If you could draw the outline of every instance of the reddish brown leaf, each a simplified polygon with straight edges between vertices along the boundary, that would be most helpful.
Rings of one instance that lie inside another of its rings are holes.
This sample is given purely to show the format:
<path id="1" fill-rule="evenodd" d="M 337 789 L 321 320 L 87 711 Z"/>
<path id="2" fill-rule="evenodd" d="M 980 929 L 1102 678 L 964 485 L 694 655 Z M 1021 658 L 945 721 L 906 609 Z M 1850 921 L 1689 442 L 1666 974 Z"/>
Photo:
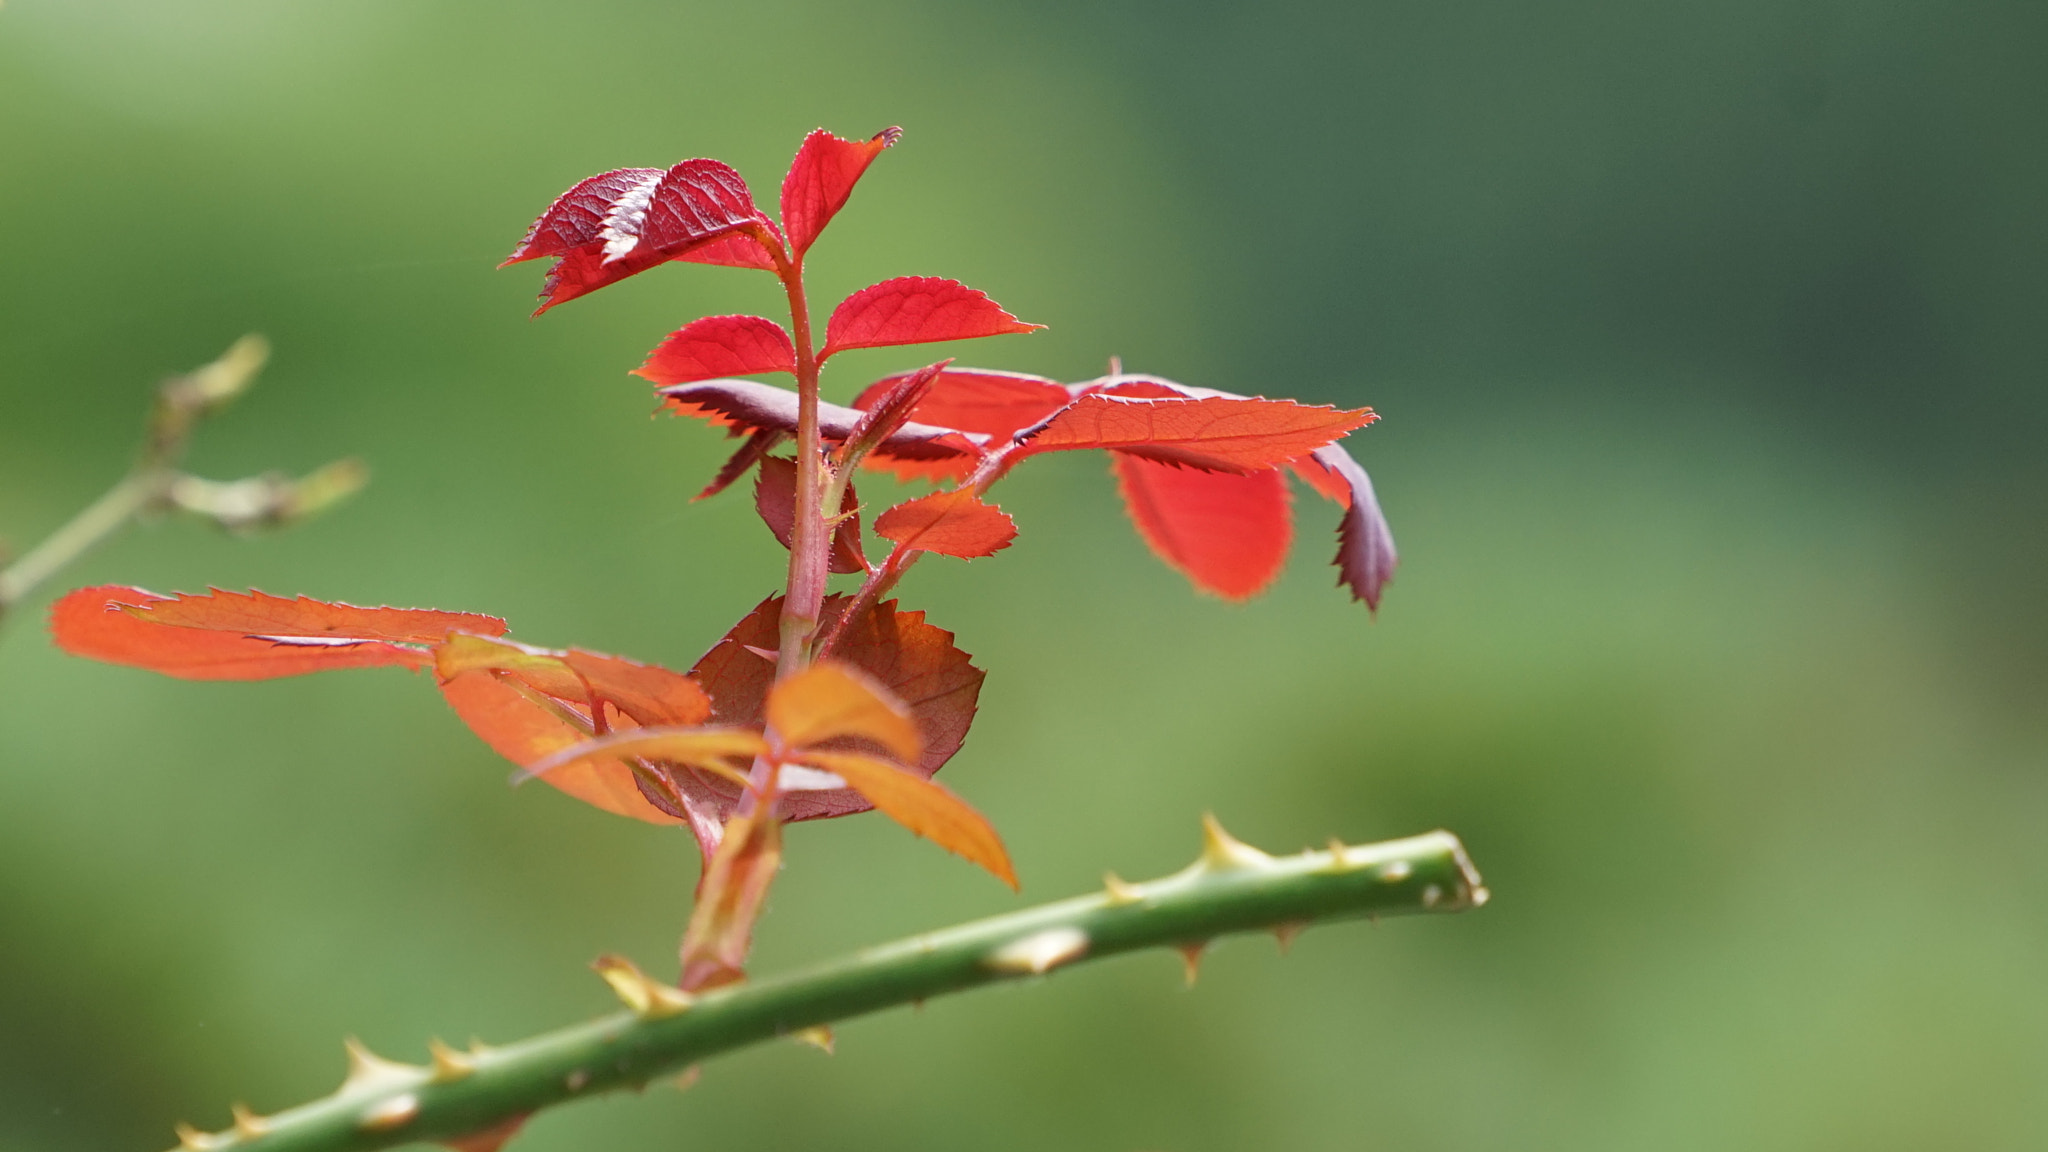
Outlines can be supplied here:
<path id="1" fill-rule="evenodd" d="M 1045 326 L 1021 322 L 982 293 L 956 281 L 934 277 L 902 277 L 875 284 L 854 293 L 839 304 L 828 321 L 826 346 L 819 356 L 820 362 L 845 349 L 921 343 L 1029 332 Z"/>
<path id="2" fill-rule="evenodd" d="M 1273 468 L 1239 475 L 1177 467 L 1118 452 L 1111 454 L 1124 501 L 1143 539 L 1170 566 L 1189 578 L 1198 588 L 1229 600 L 1245 600 L 1266 588 L 1284 567 L 1291 536 L 1289 497 L 1283 473 Z"/>
<path id="3" fill-rule="evenodd" d="M 137 588 L 110 585 L 76 590 L 60 599 L 51 609 L 51 630 L 57 645 L 74 654 L 196 680 L 265 679 L 342 668 L 395 665 L 419 669 L 432 661 L 428 651 L 416 645 L 437 643 L 453 630 L 502 633 L 504 621 L 475 614 L 351 606 L 317 601 L 215 591 L 207 595 L 166 597 Z"/>
<path id="4" fill-rule="evenodd" d="M 547 698 L 529 688 L 486 670 L 462 672 L 440 685 L 445 699 L 477 736 L 507 760 L 526 768 L 592 738 L 586 711 Z M 615 758 L 593 757 L 551 770 L 543 778 L 549 785 L 605 811 L 663 825 L 681 824 L 685 821 L 648 801 L 633 769 Z"/>
<path id="5" fill-rule="evenodd" d="M 770 728 L 786 747 L 801 748 L 846 736 L 874 741 L 903 763 L 916 763 L 922 754 L 922 738 L 907 707 L 865 673 L 839 661 L 823 660 L 773 685 L 765 702 L 764 715 Z"/>
<path id="6" fill-rule="evenodd" d="M 782 827 L 777 819 L 736 816 L 727 823 L 723 840 L 706 867 L 681 951 L 683 990 L 692 992 L 742 980 L 743 965 L 750 946 L 751 932 L 768 889 L 781 862 Z"/>
<path id="7" fill-rule="evenodd" d="M 924 753 L 912 769 L 924 777 L 935 773 L 959 749 L 972 722 L 983 674 L 953 643 L 953 634 L 926 623 L 922 612 L 898 612 L 894 601 L 883 604 L 848 626 L 832 656 L 866 672 L 910 709 L 924 744 Z M 691 673 L 711 696 L 715 723 L 755 728 L 765 724 L 763 703 L 774 680 L 775 662 L 758 654 L 777 650 L 782 599 L 778 597 L 763 602 L 700 660 Z M 866 810 L 872 805 L 853 790 L 786 793 L 777 806 L 786 819 L 799 820 L 832 817 Z M 690 802 L 709 806 L 722 818 L 731 811 L 739 791 L 720 780 L 688 776 L 680 781 Z M 822 627 L 829 632 L 849 604 L 850 597 L 832 595 L 824 604 Z"/>
<path id="8" fill-rule="evenodd" d="M 804 140 L 781 186 L 780 209 L 792 254 L 801 256 L 848 199 L 855 185 L 878 153 L 894 144 L 901 135 L 901 128 L 891 127 L 864 141 L 848 141 L 819 128 Z"/>
<path id="9" fill-rule="evenodd" d="M 1369 475 L 1341 445 L 1331 444 L 1293 462 L 1295 471 L 1319 491 L 1347 507 L 1338 531 L 1340 545 L 1335 561 L 1340 570 L 1339 583 L 1349 587 L 1355 596 L 1375 612 L 1386 584 L 1390 581 L 1399 559 L 1389 527 L 1378 504 Z"/>
<path id="10" fill-rule="evenodd" d="M 889 761 L 855 753 L 810 750 L 802 754 L 803 761 L 842 777 L 883 812 L 914 833 L 985 868 L 1016 891 L 1019 887 L 1011 861 L 998 833 L 977 810 L 944 786 L 906 771 Z"/>
<path id="11" fill-rule="evenodd" d="M 940 373 L 911 411 L 911 418 L 924 423 L 987 435 L 992 442 L 1006 442 L 1019 430 L 1039 423 L 1075 399 L 1066 385 L 1046 378 L 1019 373 L 950 368 Z M 860 393 L 852 406 L 870 410 L 913 373 L 884 378 Z"/>
<path id="12" fill-rule="evenodd" d="M 795 351 L 788 334 L 780 325 L 763 317 L 744 315 L 703 317 L 670 334 L 634 373 L 658 384 L 688 383 L 722 376 L 795 371 Z"/>
<path id="13" fill-rule="evenodd" d="M 793 436 L 797 428 L 798 394 L 792 390 L 747 380 L 725 379 L 665 387 L 657 390 L 673 413 L 705 419 L 718 426 L 750 432 L 769 430 Z M 876 453 L 911 462 L 964 462 L 970 466 L 981 458 L 981 437 L 952 429 L 907 422 L 882 442 Z M 841 443 L 855 430 L 864 414 L 858 410 L 821 402 L 818 406 L 820 433 L 827 442 Z"/>
<path id="14" fill-rule="evenodd" d="M 762 458 L 755 491 L 757 511 L 782 545 L 788 549 L 793 534 L 796 474 L 796 462 L 780 457 Z M 862 551 L 857 496 L 852 485 L 848 483 L 841 502 L 842 519 L 834 530 L 832 551 L 829 557 L 829 570 L 836 573 L 866 572 L 867 568 Z"/>
<path id="15" fill-rule="evenodd" d="M 1323 446 L 1376 418 L 1369 409 L 1345 410 L 1278 400 L 1213 396 L 1198 398 L 1138 398 L 1097 394 L 1084 395 L 1037 426 L 1017 434 L 1025 453 L 1108 447 L 1162 462 L 1230 472 L 1270 469 Z"/>
<path id="16" fill-rule="evenodd" d="M 884 512 L 875 522 L 876 533 L 905 547 L 968 559 L 987 557 L 1008 546 L 1017 535 L 1013 519 L 994 505 L 985 502 L 969 489 L 955 489 L 907 501 Z"/>

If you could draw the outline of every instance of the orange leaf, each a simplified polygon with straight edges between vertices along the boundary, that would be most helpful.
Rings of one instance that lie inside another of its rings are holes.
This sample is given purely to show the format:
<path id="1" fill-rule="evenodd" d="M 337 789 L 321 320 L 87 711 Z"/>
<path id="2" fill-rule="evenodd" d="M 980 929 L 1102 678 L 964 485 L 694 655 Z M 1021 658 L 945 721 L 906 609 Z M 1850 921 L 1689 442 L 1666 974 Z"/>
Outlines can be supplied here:
<path id="1" fill-rule="evenodd" d="M 838 775 L 867 797 L 875 806 L 908 829 L 989 870 L 1014 890 L 1020 886 L 999 835 L 983 816 L 951 790 L 879 758 L 852 753 L 809 750 L 801 754 L 802 761 Z"/>
<path id="2" fill-rule="evenodd" d="M 445 699 L 472 731 L 501 756 L 523 767 L 539 763 L 561 750 L 587 741 L 591 736 L 583 712 L 565 705 L 550 706 L 486 670 L 462 672 L 440 685 Z M 632 768 L 616 759 L 599 757 L 557 767 L 543 777 L 546 783 L 586 803 L 612 813 L 662 825 L 684 824 L 684 819 L 650 802 Z"/>
<path id="3" fill-rule="evenodd" d="M 748 729 L 718 726 L 708 727 L 659 726 L 634 729 L 585 741 L 561 749 L 530 765 L 526 775 L 545 779 L 552 772 L 587 758 L 640 759 L 664 761 L 714 772 L 743 784 L 747 774 L 731 767 L 728 760 L 750 760 L 768 749 L 760 733 Z"/>
<path id="4" fill-rule="evenodd" d="M 1083 396 L 1033 429 L 1019 433 L 1025 453 L 1109 447 L 1166 463 L 1239 473 L 1280 466 L 1376 419 L 1369 409 L 1345 410 L 1281 400 L 1211 396 L 1183 398 L 1145 398 L 1094 393 Z"/>
<path id="5" fill-rule="evenodd" d="M 586 709 L 593 694 L 639 725 L 689 725 L 703 722 L 710 714 L 709 700 L 697 683 L 681 673 L 616 657 L 575 649 L 560 651 L 536 648 L 509 641 L 457 633 L 435 649 L 436 672 L 443 681 L 473 670 L 506 672 L 517 676 L 528 686 L 559 701 Z"/>
<path id="6" fill-rule="evenodd" d="M 923 612 L 898 612 L 894 601 L 882 604 L 847 627 L 832 655 L 861 669 L 907 705 L 921 735 L 925 753 L 911 769 L 924 777 L 934 774 L 958 751 L 971 725 L 983 674 L 953 643 L 953 634 L 926 623 Z M 691 673 L 712 697 L 714 723 L 757 728 L 764 724 L 764 701 L 774 679 L 775 661 L 758 653 L 774 651 L 779 641 L 780 597 L 763 601 L 697 663 Z M 786 793 L 777 803 L 784 819 L 801 820 L 835 817 L 868 810 L 873 805 L 853 789 Z M 732 811 L 740 790 L 721 780 L 684 778 L 678 779 L 687 799 L 722 818 Z M 833 628 L 850 601 L 846 596 L 831 596 L 824 603 L 822 627 Z"/>
<path id="7" fill-rule="evenodd" d="M 51 631 L 57 644 L 70 653 L 195 680 L 263 679 L 343 668 L 397 665 L 418 669 L 432 660 L 426 650 L 409 645 L 437 643 L 451 631 L 503 632 L 503 620 L 474 614 L 348 606 L 305 599 L 289 600 L 258 593 L 163 596 L 137 588 L 111 585 L 74 590 L 51 607 Z"/>
<path id="8" fill-rule="evenodd" d="M 802 747 L 842 737 L 864 738 L 876 742 L 905 763 L 915 763 L 922 754 L 922 739 L 908 708 L 872 678 L 848 665 L 833 661 L 820 661 L 794 676 L 777 682 L 767 695 L 764 717 L 778 738 L 788 747 Z"/>
<path id="9" fill-rule="evenodd" d="M 957 489 L 915 499 L 886 510 L 875 522 L 875 533 L 906 547 L 968 559 L 990 556 L 1011 544 L 1017 532 L 1013 521 L 1006 513 L 979 498 L 971 489 Z"/>
<path id="10" fill-rule="evenodd" d="M 1126 505 L 1140 533 L 1157 555 L 1201 589 L 1230 600 L 1244 600 L 1259 593 L 1279 574 L 1286 561 L 1291 535 L 1289 495 L 1283 474 L 1274 468 L 1238 475 L 1172 466 L 1113 451 L 1114 468 Z"/>

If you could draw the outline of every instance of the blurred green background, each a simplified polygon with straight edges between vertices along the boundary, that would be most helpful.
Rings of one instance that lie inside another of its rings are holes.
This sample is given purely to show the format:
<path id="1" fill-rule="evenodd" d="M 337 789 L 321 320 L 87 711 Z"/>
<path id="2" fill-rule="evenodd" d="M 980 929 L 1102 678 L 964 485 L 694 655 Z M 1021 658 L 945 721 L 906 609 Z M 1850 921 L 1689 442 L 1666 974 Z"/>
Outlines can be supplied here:
<path id="1" fill-rule="evenodd" d="M 696 867 L 687 839 L 522 788 L 419 679 L 390 670 L 256 684 L 190 684 L 59 656 L 39 629 L 42 602 L 78 583 L 237 588 L 504 614 L 521 637 L 686 665 L 778 581 L 781 555 L 742 498 L 687 503 L 727 446 L 700 426 L 657 420 L 632 368 L 666 330 L 705 312 L 773 311 L 768 277 L 676 265 L 529 321 L 539 267 L 492 270 L 553 195 L 588 173 L 708 154 L 737 164 L 767 203 L 802 132 L 906 126 L 813 257 L 818 298 L 901 273 L 958 276 L 1050 331 L 960 348 L 966 362 L 1081 379 L 1107 359 L 1205 386 L 1378 407 L 1387 419 L 1352 442 L 1378 481 L 1405 560 L 1377 623 L 1331 588 L 1332 507 L 1304 498 L 1296 563 L 1272 595 L 1238 608 L 1197 597 L 1138 543 L 1098 457 L 1041 460 L 999 493 L 1025 535 L 997 559 L 922 565 L 904 589 L 989 670 L 978 729 L 945 776 L 1005 830 L 1026 885 L 1022 898 L 876 817 L 801 827 L 757 953 L 763 970 L 1186 862 L 1204 808 L 1270 850 L 1451 827 L 1465 836 L 1498 898 L 1482 914 L 1312 931 L 1285 960 L 1263 939 L 1223 946 L 1190 993 L 1171 954 L 1130 959 L 845 1026 L 836 1059 L 788 1044 L 714 1062 L 696 1089 L 581 1105 L 540 1118 L 517 1148 L 1297 1150 L 2037 1148 L 2048 1142 L 2048 781 L 2044 309 L 2048 8 L 1983 0 L 1737 0 L 1708 4 L 1444 2 L 703 4 L 247 0 L 7 0 L 0 45 L 0 533 L 25 546 L 89 500 L 125 467 L 151 384 L 257 329 L 278 348 L 259 390 L 201 432 L 192 465 L 217 477 L 365 455 L 374 486 L 325 521 L 252 541 L 173 521 L 130 532 L 68 573 L 0 633 L 0 1147 L 154 1150 L 180 1117 L 218 1128 L 236 1097 L 268 1111 L 330 1089 L 347 1032 L 413 1060 L 430 1034 L 503 1040 L 609 1009 L 591 956 L 671 957 Z M 938 354 L 914 349 L 846 355 L 829 394 Z"/>

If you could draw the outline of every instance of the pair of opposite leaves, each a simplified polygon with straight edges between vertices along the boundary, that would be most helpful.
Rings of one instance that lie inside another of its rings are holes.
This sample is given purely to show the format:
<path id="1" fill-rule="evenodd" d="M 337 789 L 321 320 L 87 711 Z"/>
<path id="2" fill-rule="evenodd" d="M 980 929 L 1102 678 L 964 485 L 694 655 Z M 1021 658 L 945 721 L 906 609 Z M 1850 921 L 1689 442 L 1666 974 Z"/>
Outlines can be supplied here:
<path id="1" fill-rule="evenodd" d="M 258 680 L 336 669 L 390 665 L 434 669 L 445 699 L 481 739 L 530 774 L 606 811 L 660 824 L 688 824 L 708 860 L 745 792 L 746 765 L 771 751 L 786 764 L 776 812 L 790 820 L 834 817 L 878 807 L 908 828 L 1016 883 L 1000 839 L 977 812 L 930 777 L 958 750 L 971 723 L 983 675 L 945 632 L 887 602 L 843 630 L 834 660 L 777 683 L 772 650 L 779 630 L 780 598 L 763 601 L 687 673 L 587 651 L 539 649 L 504 640 L 505 621 L 481 614 L 355 606 L 250 593 L 163 596 L 128 586 L 99 586 L 70 592 L 51 609 L 52 637 L 69 653 L 195 680 Z M 835 625 L 849 601 L 839 596 L 826 603 L 826 625 Z"/>
<path id="2" fill-rule="evenodd" d="M 1345 412 L 1192 388 L 1154 377 L 1120 375 L 1071 386 L 1037 377 L 965 370 L 944 373 L 897 431 L 869 459 L 903 474 L 959 479 L 995 451 L 1020 456 L 1057 448 L 1110 448 L 1124 499 L 1147 544 L 1200 588 L 1232 600 L 1253 596 L 1278 575 L 1292 537 L 1285 468 L 1345 508 L 1337 560 L 1341 582 L 1374 609 L 1397 561 L 1393 543 L 1365 471 L 1333 439 L 1374 420 L 1370 410 Z M 788 280 L 800 276 L 803 257 L 878 154 L 901 137 L 894 127 L 865 140 L 847 140 L 817 129 L 802 142 L 781 186 L 782 226 L 758 209 L 741 174 L 716 160 L 691 159 L 668 169 L 616 169 L 578 182 L 545 211 L 505 263 L 553 257 L 540 311 L 671 260 L 766 269 Z M 753 437 L 704 494 L 726 486 L 796 427 L 796 395 L 724 376 L 796 371 L 796 348 L 781 324 L 759 316 L 713 316 L 692 322 L 666 337 L 637 372 L 656 382 L 677 412 L 703 415 Z M 819 364 L 840 350 L 944 341 L 1034 331 L 983 294 L 953 280 L 903 276 L 861 289 L 840 302 L 829 318 Z M 894 510 L 898 520 L 952 519 L 953 549 L 928 532 L 919 546 L 956 555 L 985 555 L 1007 544 L 1006 526 L 975 500 L 953 498 Z M 824 433 L 843 442 L 859 415 L 828 405 Z M 857 528 L 836 550 L 835 570 L 860 571 Z M 863 410 L 886 393 L 894 379 L 869 388 L 855 406 Z M 779 482 L 764 471 L 763 488 Z"/>

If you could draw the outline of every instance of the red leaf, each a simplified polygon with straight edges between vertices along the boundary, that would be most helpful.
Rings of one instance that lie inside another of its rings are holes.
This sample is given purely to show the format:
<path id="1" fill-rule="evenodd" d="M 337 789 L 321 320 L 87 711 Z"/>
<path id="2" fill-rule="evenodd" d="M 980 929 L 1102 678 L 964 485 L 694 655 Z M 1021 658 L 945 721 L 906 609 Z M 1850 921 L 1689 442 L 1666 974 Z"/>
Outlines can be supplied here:
<path id="1" fill-rule="evenodd" d="M 658 180 L 664 174 L 662 169 L 628 168 L 607 172 L 583 180 L 561 195 L 535 222 L 520 245 L 500 264 L 500 268 L 522 261 L 552 256 L 558 257 L 599 240 L 607 217 L 618 198 L 633 188 Z"/>
<path id="2" fill-rule="evenodd" d="M 902 277 L 881 282 L 855 292 L 840 303 L 828 321 L 826 346 L 819 356 L 820 362 L 845 349 L 922 343 L 1028 332 L 1045 326 L 1021 322 L 982 293 L 956 281 L 934 277 Z"/>
<path id="3" fill-rule="evenodd" d="M 1201 589 L 1232 601 L 1248 599 L 1266 588 L 1284 567 L 1291 536 L 1289 497 L 1283 474 L 1275 468 L 1240 474 L 1191 470 L 1114 451 L 1111 456 L 1125 503 L 1142 537 L 1159 557 Z"/>
<path id="4" fill-rule="evenodd" d="M 848 627 L 832 657 L 861 669 L 908 706 L 924 742 L 925 752 L 912 770 L 925 777 L 937 772 L 960 747 L 972 722 L 983 675 L 953 643 L 953 634 L 926 623 L 923 612 L 898 612 L 894 601 L 883 603 Z M 775 662 L 755 650 L 773 652 L 779 643 L 780 597 L 765 600 L 697 663 L 691 674 L 712 697 L 714 723 L 759 728 L 764 722 L 764 700 L 774 681 Z M 872 804 L 852 790 L 788 792 L 777 804 L 786 819 L 797 820 L 833 817 L 867 810 Z M 731 812 L 739 790 L 723 781 L 693 773 L 682 781 L 691 802 L 712 805 L 721 820 Z M 820 628 L 828 633 L 850 603 L 850 597 L 833 596 L 826 599 Z"/>
<path id="5" fill-rule="evenodd" d="M 794 391 L 748 380 L 724 379 L 665 387 L 657 390 L 674 413 L 706 419 L 717 425 L 752 432 L 767 429 L 793 436 L 797 427 L 798 395 Z M 986 439 L 946 428 L 908 422 L 889 435 L 876 451 L 908 461 L 964 462 L 971 467 L 982 455 L 979 441 Z M 818 406 L 820 433 L 825 440 L 836 443 L 845 441 L 865 415 L 858 410 L 821 402 Z"/>
<path id="6" fill-rule="evenodd" d="M 505 622 L 490 616 L 422 610 L 357 607 L 336 603 L 214 591 L 207 595 L 166 597 L 137 588 L 110 585 L 75 590 L 59 600 L 51 609 L 51 630 L 57 645 L 74 654 L 197 680 L 257 680 L 342 668 L 398 665 L 417 669 L 432 661 L 423 645 L 437 643 L 454 630 L 502 634 Z"/>
<path id="7" fill-rule="evenodd" d="M 941 372 L 910 413 L 913 419 L 929 424 L 984 434 L 994 442 L 1008 441 L 1018 430 L 1039 423 L 1075 399 L 1065 384 L 1038 376 L 997 371 L 949 369 Z M 884 378 L 862 392 L 854 401 L 854 408 L 871 409 L 910 373 Z"/>
<path id="8" fill-rule="evenodd" d="M 1018 433 L 1024 453 L 1109 447 L 1165 463 L 1238 473 L 1275 467 L 1314 450 L 1376 419 L 1369 409 L 1346 410 L 1259 398 L 1209 397 L 1148 399 L 1095 394 L 1084 395 L 1034 428 Z"/>
<path id="9" fill-rule="evenodd" d="M 635 373 L 658 384 L 681 384 L 723 376 L 795 371 L 795 350 L 785 329 L 770 319 L 748 315 L 702 317 L 667 336 Z"/>
<path id="10" fill-rule="evenodd" d="M 1339 583 L 1349 587 L 1356 598 L 1375 610 L 1399 560 L 1390 529 L 1378 504 L 1369 476 L 1344 447 L 1332 443 L 1292 463 L 1296 472 L 1318 490 L 1348 508 L 1338 530 L 1340 546 L 1335 561 L 1340 570 Z"/>
<path id="11" fill-rule="evenodd" d="M 876 533 L 905 547 L 968 559 L 990 556 L 1011 544 L 1017 532 L 1012 518 L 968 489 L 956 489 L 911 500 L 886 510 L 875 522 Z"/>
<path id="12" fill-rule="evenodd" d="M 741 175 L 729 166 L 711 159 L 690 159 L 671 167 L 655 185 L 635 185 L 617 198 L 603 228 L 606 260 L 618 260 L 637 250 L 649 249 L 676 256 L 686 248 L 712 240 L 749 224 L 766 223 Z"/>
<path id="13" fill-rule="evenodd" d="M 563 195 L 539 220 L 506 263 L 546 256 L 560 257 L 543 284 L 541 311 L 672 259 L 698 259 L 706 262 L 773 267 L 765 246 L 750 236 L 744 244 L 732 238 L 743 228 L 772 234 L 772 225 L 756 207 L 742 178 L 730 167 L 714 160 L 692 159 L 668 169 L 622 169 L 585 180 Z"/>
<path id="14" fill-rule="evenodd" d="M 756 507 L 763 520 L 785 548 L 789 548 L 793 531 L 796 473 L 796 462 L 780 457 L 767 457 L 762 460 L 756 483 Z M 867 572 L 861 543 L 857 496 L 849 483 L 842 499 L 841 512 L 852 514 L 840 521 L 834 533 L 828 570 L 837 573 Z"/>
<path id="15" fill-rule="evenodd" d="M 719 266 L 750 268 L 774 271 L 777 266 L 768 249 L 752 236 L 742 232 L 736 232 L 689 248 L 674 258 L 678 261 Z"/>
<path id="16" fill-rule="evenodd" d="M 781 215 L 793 255 L 801 257 L 847 200 L 856 184 L 878 152 L 893 145 L 900 138 L 901 128 L 891 127 L 864 141 L 848 141 L 820 128 L 807 136 L 796 155 L 782 185 L 780 200 Z"/>

